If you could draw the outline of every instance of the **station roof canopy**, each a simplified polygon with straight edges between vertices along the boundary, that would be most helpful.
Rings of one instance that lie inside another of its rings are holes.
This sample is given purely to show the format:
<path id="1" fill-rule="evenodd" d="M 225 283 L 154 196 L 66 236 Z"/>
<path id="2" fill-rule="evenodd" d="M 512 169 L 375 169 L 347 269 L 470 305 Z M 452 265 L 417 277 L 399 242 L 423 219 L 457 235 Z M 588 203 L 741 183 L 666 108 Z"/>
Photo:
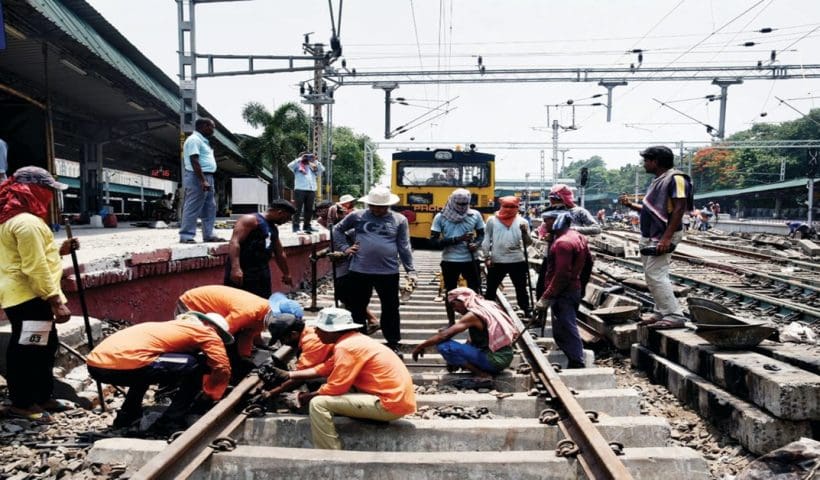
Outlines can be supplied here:
<path id="1" fill-rule="evenodd" d="M 3 2 L 8 44 L 0 54 L 0 102 L 19 102 L 21 98 L 43 109 L 50 99 L 54 121 L 56 154 L 64 158 L 77 158 L 79 146 L 87 142 L 104 144 L 105 166 L 139 173 L 160 166 L 179 172 L 179 86 L 147 58 L 85 0 L 9 0 Z M 241 155 L 236 137 L 215 119 L 217 127 L 213 144 L 220 170 L 233 174 L 260 174 Z M 213 117 L 200 104 L 198 111 L 200 116 Z M 177 50 L 178 45 L 169 45 L 169 49 Z"/>
<path id="2" fill-rule="evenodd" d="M 797 179 L 740 189 L 729 189 L 713 191 L 694 195 L 694 200 L 704 200 L 727 197 L 762 196 L 782 195 L 784 190 L 804 188 L 808 185 L 808 179 L 807 178 Z M 820 179 L 813 179 L 816 184 Z"/>

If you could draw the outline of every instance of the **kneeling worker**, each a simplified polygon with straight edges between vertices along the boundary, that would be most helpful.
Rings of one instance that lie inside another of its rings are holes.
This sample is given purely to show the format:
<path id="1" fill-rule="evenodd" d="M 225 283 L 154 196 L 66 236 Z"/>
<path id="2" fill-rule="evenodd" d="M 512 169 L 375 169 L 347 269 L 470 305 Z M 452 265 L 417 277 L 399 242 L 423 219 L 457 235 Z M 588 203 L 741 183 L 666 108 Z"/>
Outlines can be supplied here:
<path id="1" fill-rule="evenodd" d="M 409 372 L 399 357 L 384 345 L 356 331 L 362 326 L 354 322 L 351 313 L 347 310 L 335 308 L 325 308 L 320 312 L 315 326 L 317 335 L 322 343 L 335 345 L 332 358 L 320 367 L 297 372 L 284 372 L 288 378 L 299 379 L 303 375 L 318 375 L 327 377 L 327 382 L 316 392 L 302 392 L 298 394 L 298 403 L 303 405 L 309 402 L 309 409 L 313 444 L 316 448 L 341 449 L 342 445 L 333 422 L 333 414 L 357 418 L 385 421 L 393 421 L 416 411 L 416 403 L 413 383 Z M 351 393 L 351 388 L 355 388 L 356 393 Z"/>
<path id="2" fill-rule="evenodd" d="M 88 369 L 92 378 L 103 383 L 129 387 L 125 400 L 113 424 L 115 428 L 127 427 L 142 418 L 142 398 L 151 384 L 178 385 L 179 389 L 168 408 L 157 423 L 182 425 L 185 414 L 198 393 L 202 390 L 211 400 L 218 401 L 222 397 L 228 385 L 231 371 L 225 345 L 233 342 L 227 323 L 220 315 L 211 313 L 206 315 L 197 312 L 178 316 L 175 320 L 163 322 L 146 322 L 123 329 L 108 337 L 89 353 L 87 360 Z"/>
<path id="3" fill-rule="evenodd" d="M 439 353 L 444 357 L 449 369 L 456 367 L 465 368 L 479 378 L 489 379 L 510 365 L 513 358 L 512 344 L 518 337 L 520 333 L 509 316 L 493 301 L 483 299 L 470 288 L 462 287 L 451 290 L 448 294 L 448 300 L 461 316 L 458 322 L 439 332 L 417 346 L 412 353 L 413 359 L 417 361 L 419 357 L 424 355 L 425 348 L 435 345 Z M 459 343 L 450 338 L 469 329 L 470 343 Z"/>
<path id="4" fill-rule="evenodd" d="M 271 344 L 278 342 L 296 349 L 298 354 L 295 372 L 289 372 L 279 369 L 261 367 L 260 375 L 265 383 L 265 388 L 271 389 L 264 393 L 264 397 L 271 397 L 296 388 L 300 386 L 307 380 L 322 377 L 316 372 L 324 369 L 324 363 L 332 357 L 334 345 L 323 343 L 319 338 L 314 327 L 305 325 L 301 317 L 297 317 L 291 314 L 284 313 L 279 315 L 270 322 L 268 328 L 271 335 Z M 295 378 L 291 378 L 290 374 L 298 373 Z M 305 373 L 309 368 L 311 372 Z"/>

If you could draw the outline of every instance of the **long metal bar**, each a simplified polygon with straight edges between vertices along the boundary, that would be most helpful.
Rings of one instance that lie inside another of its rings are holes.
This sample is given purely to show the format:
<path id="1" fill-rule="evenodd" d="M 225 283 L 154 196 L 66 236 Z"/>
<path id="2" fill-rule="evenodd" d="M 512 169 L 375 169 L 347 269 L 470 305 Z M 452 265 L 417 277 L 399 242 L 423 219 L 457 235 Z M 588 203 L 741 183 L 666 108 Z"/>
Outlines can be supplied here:
<path id="1" fill-rule="evenodd" d="M 699 81 L 710 81 L 718 77 L 727 77 L 734 76 L 748 80 L 758 79 L 763 80 L 801 78 L 817 78 L 820 74 L 820 64 L 796 65 L 764 66 L 758 69 L 754 66 L 704 66 L 682 67 L 649 67 L 634 71 L 627 67 L 595 68 L 556 68 L 510 69 L 424 70 L 380 71 L 357 71 L 356 73 L 339 70 L 330 75 L 342 83 L 349 85 L 365 84 L 370 85 L 377 79 L 388 79 L 402 83 L 495 83 L 509 81 L 574 82 L 639 81 L 665 81 L 676 80 Z M 357 79 L 347 81 L 348 77 Z M 410 79 L 413 77 L 423 77 L 418 79 Z M 402 77 L 408 80 L 397 80 Z"/>
<path id="2" fill-rule="evenodd" d="M 230 436 L 245 419 L 246 414 L 234 411 L 246 394 L 259 387 L 262 383 L 256 374 L 250 374 L 231 391 L 229 395 L 218 403 L 160 453 L 153 458 L 130 478 L 137 480 L 168 479 L 184 479 L 190 477 L 203 462 L 209 458 L 213 451 L 208 445 L 215 439 Z M 291 347 L 282 347 L 273 354 L 282 361 L 292 354 Z"/>
<path id="3" fill-rule="evenodd" d="M 93 334 L 89 316 L 88 308 L 86 303 L 83 282 L 76 252 L 72 246 L 70 253 L 75 274 L 75 280 L 77 287 L 77 291 L 83 316 L 89 351 L 94 350 L 94 345 Z M 105 400 L 101 383 L 98 379 L 96 382 L 97 389 L 100 408 L 104 412 L 106 411 Z M 66 231 L 67 238 L 70 242 L 73 238 L 69 218 L 65 216 L 64 227 Z"/>
<path id="4" fill-rule="evenodd" d="M 513 312 L 512 308 L 504 296 L 499 293 L 498 300 L 514 320 L 518 329 L 524 332 L 517 342 L 524 351 L 538 377 L 548 390 L 549 394 L 560 403 L 567 416 L 559 421 L 559 426 L 566 437 L 572 440 L 581 451 L 577 459 L 588 479 L 607 479 L 628 480 L 633 478 L 599 431 L 593 424 L 568 387 L 564 384 L 534 340 L 526 331 L 525 327 Z"/>
<path id="5" fill-rule="evenodd" d="M 670 278 L 680 283 L 691 285 L 699 285 L 710 289 L 723 291 L 737 296 L 741 298 L 760 301 L 763 304 L 776 306 L 791 312 L 799 312 L 805 316 L 804 320 L 812 323 L 820 320 L 820 310 L 782 299 L 766 295 L 758 294 L 711 282 L 698 278 L 674 273 L 670 273 Z M 642 265 L 638 262 L 615 257 L 611 257 L 613 261 L 622 265 L 635 271 L 643 271 Z M 778 278 L 773 278 L 773 281 L 780 282 L 784 281 Z"/>

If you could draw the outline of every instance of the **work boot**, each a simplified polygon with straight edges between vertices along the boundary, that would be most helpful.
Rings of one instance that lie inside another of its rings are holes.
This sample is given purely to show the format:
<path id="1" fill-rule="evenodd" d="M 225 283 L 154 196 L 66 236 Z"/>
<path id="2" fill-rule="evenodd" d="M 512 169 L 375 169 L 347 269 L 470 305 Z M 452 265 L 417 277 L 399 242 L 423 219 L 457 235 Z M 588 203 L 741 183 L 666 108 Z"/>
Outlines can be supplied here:
<path id="1" fill-rule="evenodd" d="M 403 359 L 403 354 L 399 343 L 389 343 L 385 345 L 401 359 Z"/>

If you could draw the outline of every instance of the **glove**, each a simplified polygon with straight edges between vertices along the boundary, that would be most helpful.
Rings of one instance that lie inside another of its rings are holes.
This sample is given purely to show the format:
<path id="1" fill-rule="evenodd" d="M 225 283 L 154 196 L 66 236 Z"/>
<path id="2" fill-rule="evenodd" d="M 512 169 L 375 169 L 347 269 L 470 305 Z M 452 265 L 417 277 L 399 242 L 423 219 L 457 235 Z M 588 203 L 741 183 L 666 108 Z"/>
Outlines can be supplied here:
<path id="1" fill-rule="evenodd" d="M 283 401 L 287 407 L 293 410 L 297 410 L 301 408 L 301 403 L 299 399 L 300 391 L 294 391 L 286 393 L 282 397 Z"/>
<path id="2" fill-rule="evenodd" d="M 278 368 L 270 364 L 266 364 L 259 368 L 259 376 L 263 381 L 265 389 L 271 389 L 280 385 L 289 379 L 289 371 Z"/>
<path id="3" fill-rule="evenodd" d="M 412 284 L 415 287 L 418 283 L 418 275 L 416 271 L 412 271 L 408 272 L 408 282 Z"/>
<path id="4" fill-rule="evenodd" d="M 547 299 L 548 298 L 543 297 L 538 300 L 538 301 L 535 306 L 535 310 L 540 311 L 546 311 L 548 307 L 549 303 Z"/>

